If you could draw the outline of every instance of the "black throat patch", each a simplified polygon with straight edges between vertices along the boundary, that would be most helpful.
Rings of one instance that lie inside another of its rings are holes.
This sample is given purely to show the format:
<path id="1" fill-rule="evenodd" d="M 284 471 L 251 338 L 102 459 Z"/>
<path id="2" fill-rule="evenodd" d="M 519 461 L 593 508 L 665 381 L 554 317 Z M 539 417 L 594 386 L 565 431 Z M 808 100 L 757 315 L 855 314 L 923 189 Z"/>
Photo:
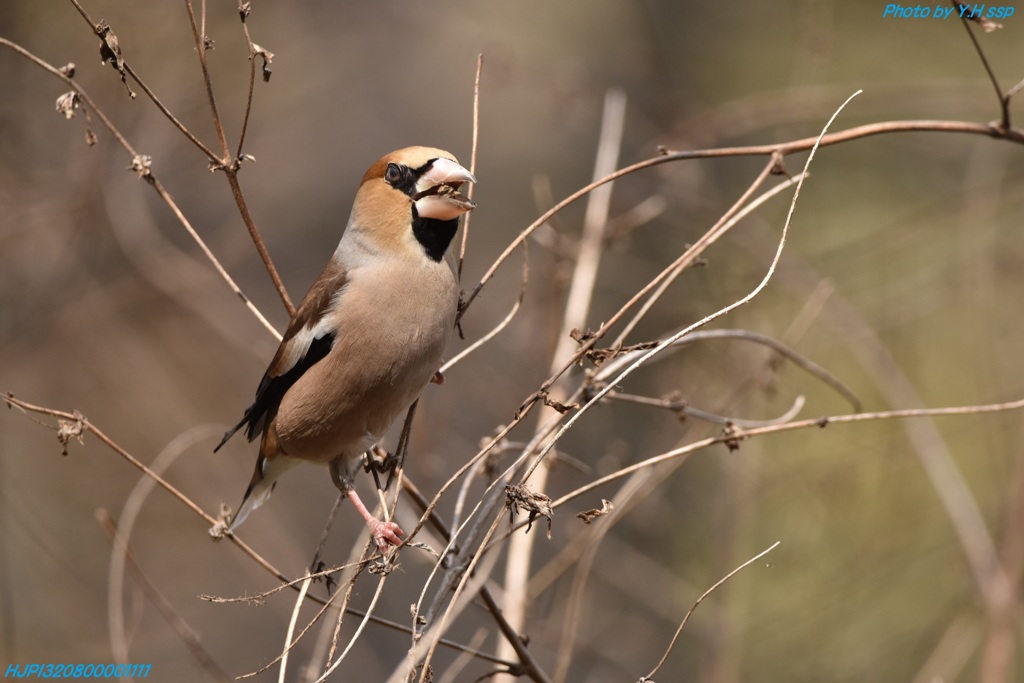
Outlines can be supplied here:
<path id="1" fill-rule="evenodd" d="M 440 220 L 420 217 L 413 205 L 413 213 L 412 230 L 417 240 L 423 247 L 429 258 L 436 262 L 442 261 L 449 246 L 456 233 L 458 225 L 458 218 L 444 221 Z"/>

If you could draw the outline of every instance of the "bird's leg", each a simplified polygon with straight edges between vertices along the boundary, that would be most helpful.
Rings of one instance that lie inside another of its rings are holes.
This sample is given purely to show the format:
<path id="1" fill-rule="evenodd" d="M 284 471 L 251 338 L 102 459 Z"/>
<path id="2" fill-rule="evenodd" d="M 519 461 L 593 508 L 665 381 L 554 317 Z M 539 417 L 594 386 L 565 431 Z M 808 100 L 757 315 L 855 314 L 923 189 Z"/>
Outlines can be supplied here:
<path id="1" fill-rule="evenodd" d="M 377 488 L 387 491 L 390 486 L 393 477 L 396 473 L 400 463 L 399 459 L 393 454 L 389 453 L 378 445 L 375 445 L 363 455 L 363 470 L 372 475 Z M 386 481 L 382 486 L 378 475 L 385 472 L 389 473 Z"/>
<path id="2" fill-rule="evenodd" d="M 330 468 L 331 477 L 337 488 L 349 498 L 365 521 L 381 554 L 386 556 L 390 546 L 396 546 L 401 544 L 404 533 L 397 523 L 389 521 L 383 522 L 374 517 L 360 499 L 348 474 L 344 469 L 343 458 L 339 457 L 331 461 Z"/>

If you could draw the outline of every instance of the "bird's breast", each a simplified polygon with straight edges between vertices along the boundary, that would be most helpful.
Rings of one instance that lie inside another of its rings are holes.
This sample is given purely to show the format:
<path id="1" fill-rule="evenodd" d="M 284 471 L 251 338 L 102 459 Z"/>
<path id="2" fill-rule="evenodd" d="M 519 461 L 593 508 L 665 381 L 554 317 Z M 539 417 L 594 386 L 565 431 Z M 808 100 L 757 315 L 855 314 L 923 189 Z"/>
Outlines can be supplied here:
<path id="1" fill-rule="evenodd" d="M 282 398 L 275 423 L 283 451 L 294 457 L 326 463 L 341 454 L 354 459 L 381 437 L 419 395 L 439 367 L 454 325 L 458 296 L 455 276 L 447 263 L 416 262 L 385 268 L 354 269 L 343 292 L 329 311 L 338 326 L 332 350 L 293 384 Z"/>

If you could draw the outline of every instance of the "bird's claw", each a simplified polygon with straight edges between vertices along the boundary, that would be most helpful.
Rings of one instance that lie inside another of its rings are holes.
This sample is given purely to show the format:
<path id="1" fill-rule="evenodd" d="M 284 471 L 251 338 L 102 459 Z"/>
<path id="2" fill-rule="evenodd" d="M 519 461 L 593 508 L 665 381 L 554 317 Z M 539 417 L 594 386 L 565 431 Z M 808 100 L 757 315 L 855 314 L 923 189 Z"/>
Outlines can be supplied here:
<path id="1" fill-rule="evenodd" d="M 373 538 L 382 555 L 386 556 L 391 547 L 397 546 L 401 544 L 404 533 L 397 523 L 393 522 L 382 522 L 378 520 L 367 521 Z"/>

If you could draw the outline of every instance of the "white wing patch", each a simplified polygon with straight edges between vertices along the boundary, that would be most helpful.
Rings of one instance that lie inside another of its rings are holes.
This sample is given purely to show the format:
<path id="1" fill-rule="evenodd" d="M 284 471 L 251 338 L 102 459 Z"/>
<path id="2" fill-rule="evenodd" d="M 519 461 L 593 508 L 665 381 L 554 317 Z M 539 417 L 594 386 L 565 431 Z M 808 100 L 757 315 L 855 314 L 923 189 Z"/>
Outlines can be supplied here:
<path id="1" fill-rule="evenodd" d="M 285 374 L 297 365 L 306 355 L 313 341 L 321 338 L 330 332 L 330 328 L 327 315 L 323 315 L 315 324 L 307 325 L 297 332 L 287 343 L 285 347 L 281 365 L 276 376 Z"/>

